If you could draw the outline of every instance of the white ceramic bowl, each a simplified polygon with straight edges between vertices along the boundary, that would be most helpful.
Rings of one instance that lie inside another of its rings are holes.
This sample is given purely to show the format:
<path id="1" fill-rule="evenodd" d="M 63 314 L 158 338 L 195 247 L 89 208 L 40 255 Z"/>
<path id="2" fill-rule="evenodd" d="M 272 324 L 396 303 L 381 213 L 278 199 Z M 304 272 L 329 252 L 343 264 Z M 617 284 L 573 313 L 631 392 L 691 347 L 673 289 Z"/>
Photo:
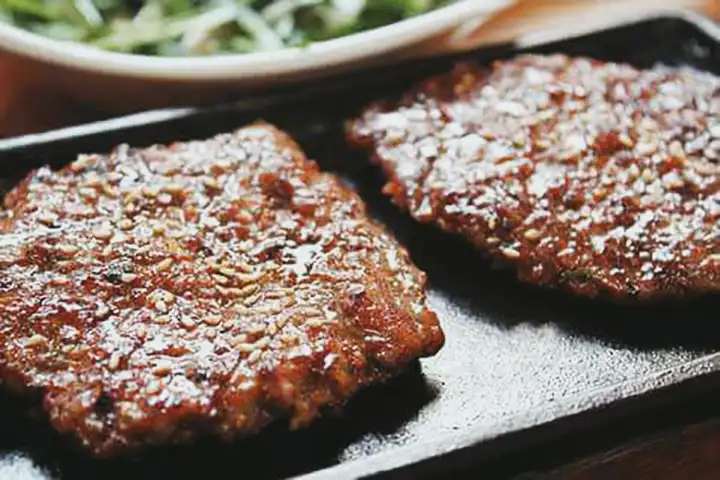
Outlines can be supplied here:
<path id="1" fill-rule="evenodd" d="M 476 22 L 484 20 L 512 4 L 514 0 L 461 0 L 453 4 L 422 15 L 380 28 L 299 48 L 291 48 L 270 52 L 204 57 L 155 57 L 108 52 L 77 43 L 54 40 L 5 24 L 0 24 L 0 48 L 11 54 L 24 70 L 32 70 L 31 78 L 40 79 L 74 97 L 118 111 L 127 111 L 145 107 L 153 107 L 218 100 L 238 91 L 261 86 L 265 87 L 328 74 L 367 64 L 386 55 L 406 49 L 458 27 L 468 20 Z"/>

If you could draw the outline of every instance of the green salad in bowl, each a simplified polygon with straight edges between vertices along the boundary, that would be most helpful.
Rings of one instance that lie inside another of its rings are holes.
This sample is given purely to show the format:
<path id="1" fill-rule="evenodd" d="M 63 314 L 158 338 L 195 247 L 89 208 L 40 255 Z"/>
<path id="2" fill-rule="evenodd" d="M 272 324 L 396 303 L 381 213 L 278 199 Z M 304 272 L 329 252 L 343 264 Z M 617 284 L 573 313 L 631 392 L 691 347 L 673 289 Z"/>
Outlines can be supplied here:
<path id="1" fill-rule="evenodd" d="M 433 10 L 452 2 L 452 0 L 147 0 L 0 0 L 0 20 L 37 34 L 55 39 L 79 42 L 110 51 L 159 56 L 193 56 L 261 52 L 306 45 L 384 26 Z"/>
<path id="2" fill-rule="evenodd" d="M 371 66 L 394 65 L 404 58 L 453 50 L 455 41 L 462 45 L 462 37 L 514 4 L 516 0 L 0 0 L 0 61 L 12 66 L 14 73 L 59 94 L 107 112 L 122 113 L 158 108 L 223 102 L 273 88 L 290 88 L 294 84 L 307 83 Z"/>

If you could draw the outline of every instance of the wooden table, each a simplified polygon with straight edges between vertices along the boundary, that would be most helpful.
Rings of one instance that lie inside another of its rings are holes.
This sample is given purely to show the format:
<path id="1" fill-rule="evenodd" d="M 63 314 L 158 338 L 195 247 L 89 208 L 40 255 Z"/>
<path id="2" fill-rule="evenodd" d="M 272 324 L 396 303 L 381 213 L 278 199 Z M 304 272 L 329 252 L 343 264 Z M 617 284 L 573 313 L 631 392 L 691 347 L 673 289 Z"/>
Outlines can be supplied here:
<path id="1" fill-rule="evenodd" d="M 602 427 L 589 434 L 570 436 L 560 442 L 529 452 L 524 458 L 500 459 L 492 464 L 479 467 L 469 467 L 463 473 L 465 478 L 502 478 L 582 480 L 630 479 L 635 480 L 715 480 L 720 478 L 720 417 L 717 413 L 718 392 L 711 392 L 688 402 L 673 405 L 660 415 L 653 415 L 620 422 Z"/>
<path id="2" fill-rule="evenodd" d="M 520 475 L 529 478 L 606 479 L 626 478 L 637 479 L 720 479 L 720 416 L 716 417 L 715 409 L 716 395 L 710 394 L 694 403 L 675 406 L 677 419 L 670 426 L 664 417 L 656 423 L 646 420 L 644 426 L 629 430 L 627 425 L 612 425 L 590 438 L 570 438 L 562 445 L 556 445 L 530 453 L 523 459 L 501 459 L 489 465 L 463 467 L 457 474 L 469 478 L 497 478 Z M 108 113 L 81 106 L 55 92 L 42 80 L 25 74 L 0 53 L 0 136 L 12 136 L 105 117 Z M 582 1 L 557 0 L 553 1 L 523 1 L 479 31 L 477 36 L 485 41 L 505 40 L 524 32 L 542 27 L 572 25 L 573 15 L 592 7 L 596 12 L 583 18 L 597 21 L 634 9 L 643 9 L 682 4 L 687 5 L 687 1 L 638 1 L 612 2 L 615 8 L 608 8 L 607 2 L 586 0 Z M 696 8 L 720 20 L 720 0 L 702 0 L 692 2 Z"/>

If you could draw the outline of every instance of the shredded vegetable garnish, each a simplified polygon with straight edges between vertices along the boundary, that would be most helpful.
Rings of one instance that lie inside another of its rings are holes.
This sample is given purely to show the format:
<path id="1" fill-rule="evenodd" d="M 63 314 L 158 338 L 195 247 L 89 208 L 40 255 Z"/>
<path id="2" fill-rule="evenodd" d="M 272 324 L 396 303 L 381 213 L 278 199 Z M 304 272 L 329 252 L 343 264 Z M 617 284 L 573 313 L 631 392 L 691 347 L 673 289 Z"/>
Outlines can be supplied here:
<path id="1" fill-rule="evenodd" d="M 189 56 L 268 51 L 305 45 L 383 26 L 426 12 L 447 4 L 453 0 L 147 0 L 0 0 L 0 20 L 51 38 L 80 42 L 108 50 L 138 54 L 168 56 Z"/>

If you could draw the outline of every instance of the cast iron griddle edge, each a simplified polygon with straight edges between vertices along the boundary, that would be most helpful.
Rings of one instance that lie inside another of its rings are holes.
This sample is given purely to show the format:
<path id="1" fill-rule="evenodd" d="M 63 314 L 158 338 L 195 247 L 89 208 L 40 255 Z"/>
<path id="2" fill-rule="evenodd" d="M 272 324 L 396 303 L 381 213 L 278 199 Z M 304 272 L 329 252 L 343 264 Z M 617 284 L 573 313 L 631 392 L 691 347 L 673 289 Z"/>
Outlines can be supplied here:
<path id="1" fill-rule="evenodd" d="M 353 478 L 404 470 L 412 466 L 439 465 L 441 457 L 450 458 L 461 452 L 472 451 L 473 458 L 480 460 L 490 454 L 505 453 L 539 441 L 538 430 L 545 431 L 544 439 L 554 439 L 568 431 L 585 430 L 592 423 L 649 411 L 660 402 L 669 403 L 679 402 L 693 391 L 709 389 L 720 384 L 720 353 L 705 355 L 704 351 L 693 359 L 599 388 L 556 397 L 521 413 L 471 422 L 460 431 L 441 435 L 425 434 L 413 443 L 387 447 L 383 451 L 348 460 L 296 478 Z M 402 86 L 399 69 L 389 69 L 372 76 L 357 75 L 357 80 L 316 85 L 311 88 L 253 98 L 233 104 L 207 108 L 177 108 L 153 111 L 39 134 L 0 140 L 0 156 L 6 170 L 23 171 L 31 167 L 23 162 L 25 158 L 39 159 L 65 157 L 67 152 L 80 151 L 91 143 L 112 146 L 118 138 L 177 140 L 169 135 L 202 137 L 213 124 L 205 119 L 213 119 L 224 127 L 241 118 L 249 123 L 256 111 L 280 107 L 279 114 L 292 111 L 289 105 L 321 99 L 328 103 L 328 95 L 344 95 L 349 104 L 362 101 L 359 86 L 369 86 L 366 95 L 374 94 L 371 89 L 392 79 Z M 516 53 L 517 48 L 544 51 L 555 50 L 572 52 L 578 43 L 581 50 L 601 38 L 633 30 L 636 39 L 651 27 L 656 39 L 659 24 L 664 22 L 692 41 L 700 35 L 717 58 L 720 51 L 720 28 L 698 14 L 684 13 L 652 15 L 632 20 L 640 23 L 621 21 L 605 30 L 570 38 L 550 37 L 521 39 L 516 46 L 499 46 L 468 54 L 486 60 Z M 322 123 L 308 114 L 297 118 L 302 129 L 321 139 L 326 132 Z M 344 113 L 346 106 L 317 108 L 322 121 Z M 430 68 L 445 68 L 454 58 L 424 60 Z M 613 55 L 621 57 L 625 52 L 614 43 Z M 659 53 L 669 46 L 656 46 Z"/>
<path id="2" fill-rule="evenodd" d="M 695 387 L 698 391 L 710 390 L 720 385 L 720 353 L 715 353 L 673 368 L 660 371 L 638 381 L 623 382 L 606 389 L 599 389 L 591 393 L 589 398 L 576 397 L 564 399 L 518 416 L 509 417 L 502 423 L 493 422 L 477 423 L 466 431 L 427 439 L 417 445 L 401 447 L 365 458 L 346 462 L 314 472 L 293 477 L 297 480 L 315 480 L 368 477 L 393 471 L 412 464 L 437 458 L 458 451 L 471 448 L 489 440 L 496 440 L 536 427 L 552 427 L 551 423 L 561 419 L 577 420 L 569 417 L 596 412 L 601 414 L 597 421 L 606 421 L 632 413 L 634 405 L 614 415 L 611 411 L 599 412 L 602 408 L 620 402 L 630 403 L 650 393 L 661 394 L 666 390 L 672 390 L 672 398 L 659 398 L 657 404 L 680 399 L 689 393 L 679 394 L 674 387 L 684 386 L 697 380 Z M 592 421 L 585 421 L 580 424 L 566 426 L 567 432 L 591 426 Z M 651 405 L 641 405 L 642 410 L 649 410 Z"/>

